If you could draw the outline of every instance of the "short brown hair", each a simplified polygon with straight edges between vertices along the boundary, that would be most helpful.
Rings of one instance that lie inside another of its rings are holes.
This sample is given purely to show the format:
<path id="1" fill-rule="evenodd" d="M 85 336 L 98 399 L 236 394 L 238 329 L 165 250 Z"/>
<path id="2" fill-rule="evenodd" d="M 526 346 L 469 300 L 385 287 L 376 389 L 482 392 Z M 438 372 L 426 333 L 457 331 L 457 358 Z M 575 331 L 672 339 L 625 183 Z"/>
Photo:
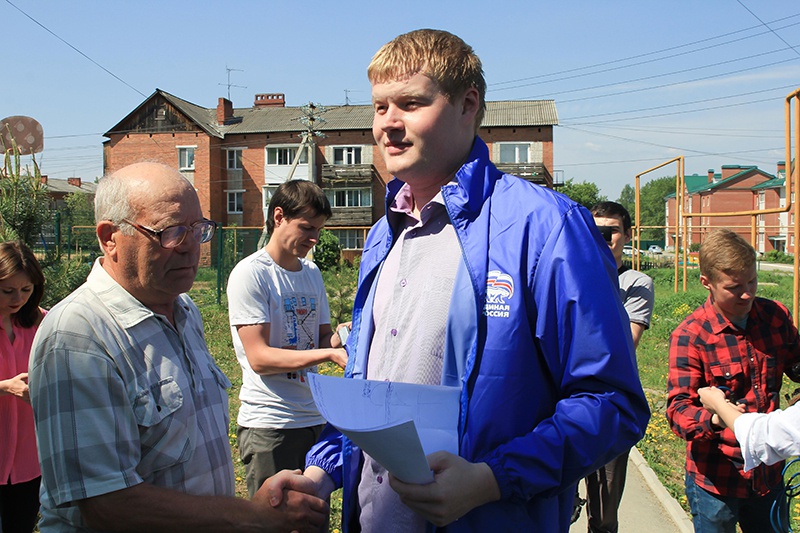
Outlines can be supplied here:
<path id="1" fill-rule="evenodd" d="M 272 235 L 274 228 L 274 209 L 280 206 L 286 219 L 291 219 L 299 217 L 307 209 L 313 217 L 324 215 L 327 219 L 333 216 L 329 201 L 321 188 L 312 182 L 300 178 L 282 183 L 273 194 L 269 204 L 266 225 L 268 234 Z"/>
<path id="2" fill-rule="evenodd" d="M 479 107 L 475 121 L 476 133 L 482 121 L 486 105 L 485 101 L 486 85 L 481 62 L 471 47 L 458 37 L 446 31 L 429 29 L 420 29 L 399 36 L 381 47 L 372 59 L 368 69 L 368 78 L 372 84 L 409 78 L 417 74 L 423 74 L 436 82 L 442 92 L 451 102 L 470 88 L 476 88 L 479 94 Z"/>
<path id="3" fill-rule="evenodd" d="M 720 272 L 727 274 L 745 272 L 755 267 L 756 255 L 754 248 L 745 239 L 735 232 L 729 229 L 717 229 L 708 234 L 702 243 L 699 252 L 699 261 L 701 274 L 713 281 Z"/>
<path id="4" fill-rule="evenodd" d="M 13 319 L 20 327 L 29 328 L 37 324 L 41 316 L 39 305 L 43 296 L 45 280 L 40 266 L 32 251 L 21 241 L 9 241 L 0 243 L 0 280 L 5 280 L 20 273 L 26 273 L 33 285 L 32 294 L 24 306 L 13 315 Z"/>

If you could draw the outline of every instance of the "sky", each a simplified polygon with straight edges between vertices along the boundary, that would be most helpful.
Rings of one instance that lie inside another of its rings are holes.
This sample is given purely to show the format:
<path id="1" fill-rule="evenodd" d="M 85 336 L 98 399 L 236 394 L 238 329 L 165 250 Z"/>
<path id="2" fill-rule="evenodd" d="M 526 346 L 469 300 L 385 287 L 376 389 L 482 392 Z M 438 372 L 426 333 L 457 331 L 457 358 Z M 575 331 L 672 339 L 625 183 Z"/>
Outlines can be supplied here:
<path id="1" fill-rule="evenodd" d="M 560 121 L 554 132 L 554 168 L 557 179 L 594 182 L 611 201 L 639 174 L 683 154 L 686 174 L 702 174 L 725 165 L 754 165 L 771 174 L 785 157 L 785 97 L 800 87 L 800 5 L 794 0 L 672 0 L 668 2 L 605 0 L 496 0 L 482 3 L 472 0 L 337 1 L 205 0 L 0 0 L 4 68 L 0 90 L 0 118 L 19 115 L 35 117 L 44 127 L 45 150 L 36 157 L 44 173 L 53 178 L 79 177 L 90 181 L 102 175 L 102 136 L 158 88 L 201 106 L 214 109 L 218 98 L 230 96 L 235 108 L 251 107 L 256 93 L 284 93 L 289 107 L 314 102 L 326 106 L 371 103 L 366 68 L 376 49 L 399 34 L 418 28 L 437 28 L 455 33 L 472 46 L 482 61 L 488 85 L 487 100 L 554 100 Z M 674 162 L 642 177 L 642 182 L 677 172 Z"/>

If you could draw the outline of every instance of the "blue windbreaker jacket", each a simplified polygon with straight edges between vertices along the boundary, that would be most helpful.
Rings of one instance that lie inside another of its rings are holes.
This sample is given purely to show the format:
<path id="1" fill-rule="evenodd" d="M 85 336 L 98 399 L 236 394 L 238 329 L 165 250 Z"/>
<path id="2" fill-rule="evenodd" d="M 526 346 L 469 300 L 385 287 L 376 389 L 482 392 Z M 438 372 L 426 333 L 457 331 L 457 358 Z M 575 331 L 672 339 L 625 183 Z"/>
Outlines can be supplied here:
<path id="1" fill-rule="evenodd" d="M 480 507 L 442 529 L 429 525 L 429 531 L 466 532 L 503 531 L 568 532 L 575 482 L 633 446 L 644 434 L 650 415 L 638 376 L 628 319 L 620 301 L 615 263 L 588 211 L 561 194 L 501 172 L 489 161 L 487 146 L 477 137 L 468 161 L 456 174 L 456 183 L 442 187 L 443 199 L 463 251 L 449 312 L 442 384 L 462 387 L 459 427 L 459 454 L 471 462 L 485 462 L 491 467 L 501 491 L 501 500 Z M 364 380 L 373 328 L 371 308 L 378 271 L 396 236 L 385 216 L 370 230 L 362 256 L 345 377 Z M 344 531 L 358 531 L 357 490 L 362 452 L 330 425 L 307 457 L 307 464 L 323 468 L 344 491 Z M 395 179 L 387 185 L 387 210 L 403 183 Z M 419 312 L 425 313 L 425 302 L 421 300 Z"/>

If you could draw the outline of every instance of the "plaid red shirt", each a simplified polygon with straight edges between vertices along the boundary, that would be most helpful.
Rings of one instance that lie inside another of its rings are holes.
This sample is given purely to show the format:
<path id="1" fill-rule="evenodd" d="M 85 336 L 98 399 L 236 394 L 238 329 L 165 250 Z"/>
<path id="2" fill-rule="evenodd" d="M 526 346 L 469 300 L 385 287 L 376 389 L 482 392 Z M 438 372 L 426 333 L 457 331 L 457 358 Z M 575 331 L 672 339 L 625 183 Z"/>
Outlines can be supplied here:
<path id="1" fill-rule="evenodd" d="M 743 460 L 740 448 L 731 429 L 716 430 L 711 424 L 711 414 L 702 407 L 697 391 L 700 387 L 713 385 L 729 387 L 731 402 L 744 402 L 747 412 L 770 412 L 780 407 L 779 395 L 784 371 L 797 382 L 797 376 L 791 369 L 800 359 L 797 330 L 786 307 L 778 302 L 761 298 L 756 299 L 747 320 L 746 329 L 741 330 L 715 310 L 710 299 L 688 316 L 672 334 L 670 340 L 667 415 L 673 431 L 687 442 L 686 470 L 699 486 L 713 493 L 728 497 L 745 498 L 758 494 L 763 495 L 780 485 L 782 463 L 770 466 L 762 465 L 747 473 L 743 472 Z"/>

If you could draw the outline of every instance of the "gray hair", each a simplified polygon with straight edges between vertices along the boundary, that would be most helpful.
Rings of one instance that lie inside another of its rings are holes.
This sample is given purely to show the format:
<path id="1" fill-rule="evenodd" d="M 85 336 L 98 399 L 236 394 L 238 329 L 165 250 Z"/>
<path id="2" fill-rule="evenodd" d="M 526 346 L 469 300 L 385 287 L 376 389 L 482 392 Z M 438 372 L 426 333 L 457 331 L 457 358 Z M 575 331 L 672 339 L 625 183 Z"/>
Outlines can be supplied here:
<path id="1" fill-rule="evenodd" d="M 131 178 L 112 174 L 104 177 L 100 180 L 95 197 L 95 223 L 97 224 L 102 221 L 110 221 L 117 225 L 122 224 L 123 219 L 135 219 L 136 214 L 130 203 Z M 123 224 L 119 230 L 124 234 L 131 235 L 136 230 L 128 224 Z"/>

